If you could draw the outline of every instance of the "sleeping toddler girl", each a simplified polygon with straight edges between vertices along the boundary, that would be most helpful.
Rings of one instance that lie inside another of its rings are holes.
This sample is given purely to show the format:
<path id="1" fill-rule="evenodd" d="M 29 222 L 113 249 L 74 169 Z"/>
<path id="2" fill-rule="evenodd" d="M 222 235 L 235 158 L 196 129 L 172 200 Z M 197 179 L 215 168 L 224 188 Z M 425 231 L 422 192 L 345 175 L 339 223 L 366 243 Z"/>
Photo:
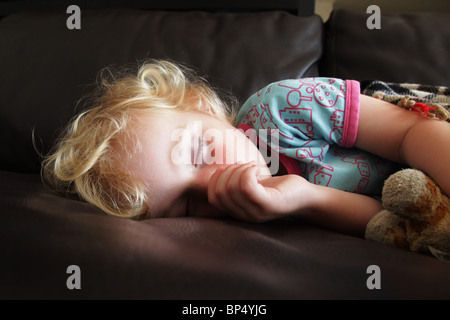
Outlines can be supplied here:
<path id="1" fill-rule="evenodd" d="M 285 217 L 294 217 L 343 232 L 362 236 L 368 221 L 383 208 L 376 196 L 380 194 L 385 179 L 403 164 L 423 171 L 433 178 L 446 193 L 450 195 L 450 149 L 446 147 L 450 133 L 450 126 L 444 121 L 425 118 L 419 113 L 407 111 L 386 102 L 360 94 L 358 82 L 331 78 L 292 79 L 269 84 L 247 99 L 236 116 L 207 83 L 188 69 L 167 61 L 152 61 L 142 65 L 136 75 L 128 74 L 109 81 L 104 78 L 93 107 L 81 113 L 70 124 L 54 150 L 43 162 L 43 178 L 56 190 L 78 196 L 111 215 L 134 218 L 178 217 L 187 216 L 221 217 L 228 216 L 251 222 L 262 222 Z"/>

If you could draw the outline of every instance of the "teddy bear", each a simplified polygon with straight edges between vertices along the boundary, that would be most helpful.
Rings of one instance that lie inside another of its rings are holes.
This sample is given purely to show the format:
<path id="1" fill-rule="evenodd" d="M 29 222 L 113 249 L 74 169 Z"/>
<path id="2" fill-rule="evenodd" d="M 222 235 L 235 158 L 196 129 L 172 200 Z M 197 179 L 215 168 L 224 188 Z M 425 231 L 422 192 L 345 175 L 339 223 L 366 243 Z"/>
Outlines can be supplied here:
<path id="1" fill-rule="evenodd" d="M 421 171 L 414 169 L 403 169 L 390 176 L 385 182 L 381 197 L 383 209 L 372 218 L 366 227 L 365 238 L 417 252 L 428 254 L 432 254 L 441 260 L 450 260 L 450 200 L 433 180 Z"/>

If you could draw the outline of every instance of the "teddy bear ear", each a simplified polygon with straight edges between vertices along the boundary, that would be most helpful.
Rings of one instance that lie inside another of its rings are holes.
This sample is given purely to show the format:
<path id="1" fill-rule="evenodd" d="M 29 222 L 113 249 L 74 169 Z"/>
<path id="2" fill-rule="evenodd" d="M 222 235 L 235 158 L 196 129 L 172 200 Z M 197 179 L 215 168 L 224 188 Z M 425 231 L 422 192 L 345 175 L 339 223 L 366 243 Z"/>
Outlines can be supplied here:
<path id="1" fill-rule="evenodd" d="M 415 212 L 416 203 L 421 202 L 422 197 L 431 193 L 434 193 L 434 190 L 429 190 L 429 180 L 423 172 L 415 169 L 404 169 L 393 174 L 386 180 L 382 192 L 382 202 L 385 209 L 402 217 L 411 219 L 416 217 L 411 216 L 409 212 L 413 209 Z M 431 206 L 434 207 L 434 202 L 438 202 L 442 199 L 437 195 L 431 198 L 433 203 Z M 415 218 L 422 219 L 421 215 Z M 426 211 L 430 210 L 427 208 L 422 208 Z"/>
<path id="2" fill-rule="evenodd" d="M 383 206 L 388 210 L 398 215 L 411 220 L 428 225 L 436 225 L 445 217 L 450 216 L 450 200 L 441 190 L 439 186 L 429 177 L 421 171 L 414 169 L 404 169 L 394 174 L 386 180 L 382 195 Z"/>

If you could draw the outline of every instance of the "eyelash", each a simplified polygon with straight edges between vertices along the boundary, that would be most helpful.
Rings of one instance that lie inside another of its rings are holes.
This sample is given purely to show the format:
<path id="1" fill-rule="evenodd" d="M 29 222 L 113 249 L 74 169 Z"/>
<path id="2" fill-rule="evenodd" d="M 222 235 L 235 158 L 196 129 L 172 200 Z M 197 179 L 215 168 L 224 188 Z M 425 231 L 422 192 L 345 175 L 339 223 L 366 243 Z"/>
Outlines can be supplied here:
<path id="1" fill-rule="evenodd" d="M 194 165 L 196 168 L 200 168 L 204 165 L 203 156 L 204 150 L 206 146 L 206 144 L 203 138 L 204 137 L 199 137 L 198 142 L 199 142 L 197 152 L 194 163 Z"/>

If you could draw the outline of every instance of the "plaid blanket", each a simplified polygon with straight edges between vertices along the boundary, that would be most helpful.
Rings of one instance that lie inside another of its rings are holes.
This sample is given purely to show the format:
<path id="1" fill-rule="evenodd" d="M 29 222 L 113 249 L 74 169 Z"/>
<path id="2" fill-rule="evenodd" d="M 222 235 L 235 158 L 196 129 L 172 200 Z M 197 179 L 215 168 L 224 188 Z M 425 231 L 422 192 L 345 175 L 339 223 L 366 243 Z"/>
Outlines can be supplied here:
<path id="1" fill-rule="evenodd" d="M 389 102 L 409 110 L 415 110 L 421 112 L 426 116 L 432 118 L 436 117 L 443 120 L 450 122 L 450 91 L 448 87 L 426 85 L 403 83 L 390 83 L 379 81 L 368 80 L 361 82 L 361 93 L 370 96 Z"/>

